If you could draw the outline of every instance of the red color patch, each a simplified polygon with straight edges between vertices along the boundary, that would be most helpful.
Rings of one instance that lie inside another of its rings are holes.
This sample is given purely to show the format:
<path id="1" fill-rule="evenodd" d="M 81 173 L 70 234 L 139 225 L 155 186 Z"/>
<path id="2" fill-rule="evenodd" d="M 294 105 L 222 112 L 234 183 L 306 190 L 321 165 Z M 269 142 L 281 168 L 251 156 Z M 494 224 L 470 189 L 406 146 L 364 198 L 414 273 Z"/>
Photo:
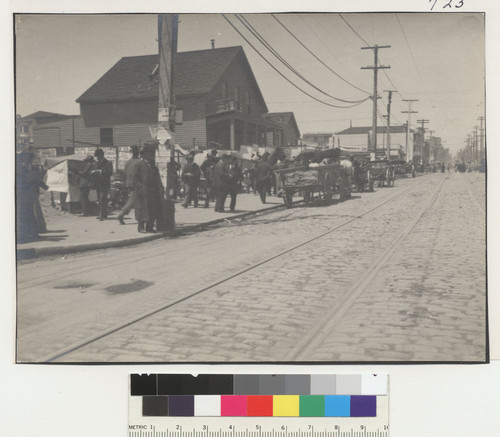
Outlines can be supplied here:
<path id="1" fill-rule="evenodd" d="M 247 416 L 260 417 L 273 416 L 273 396 L 269 395 L 268 396 L 248 395 L 247 398 Z"/>

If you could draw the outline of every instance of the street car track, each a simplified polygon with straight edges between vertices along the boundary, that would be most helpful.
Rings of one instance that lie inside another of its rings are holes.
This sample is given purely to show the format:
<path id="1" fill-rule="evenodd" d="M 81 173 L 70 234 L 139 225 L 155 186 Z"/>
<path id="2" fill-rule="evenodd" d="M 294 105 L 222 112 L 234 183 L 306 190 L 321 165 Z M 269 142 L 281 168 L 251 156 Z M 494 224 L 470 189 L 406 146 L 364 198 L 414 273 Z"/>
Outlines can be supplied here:
<path id="1" fill-rule="evenodd" d="M 341 321 L 360 295 L 365 291 L 379 273 L 381 269 L 395 251 L 403 239 L 410 234 L 422 217 L 432 206 L 435 202 L 441 190 L 444 183 L 447 178 L 445 176 L 436 187 L 429 199 L 421 210 L 410 223 L 386 248 L 370 267 L 343 295 L 339 301 L 339 305 L 331 308 L 308 333 L 286 357 L 284 361 L 307 361 L 312 354 L 321 346 L 337 324 Z"/>
<path id="2" fill-rule="evenodd" d="M 402 195 L 418 187 L 423 182 L 418 182 L 367 211 L 348 220 L 339 225 L 305 241 L 251 265 L 196 291 L 159 307 L 134 317 L 111 328 L 94 335 L 41 358 L 36 362 L 53 362 L 69 354 L 86 346 L 135 324 L 161 312 L 169 309 L 177 305 L 216 287 L 258 267 L 308 244 L 336 231 L 356 221 L 386 205 Z M 441 188 L 444 179 L 439 186 Z M 370 267 L 369 271 L 375 270 Z M 430 197 L 434 199 L 435 195 Z"/>

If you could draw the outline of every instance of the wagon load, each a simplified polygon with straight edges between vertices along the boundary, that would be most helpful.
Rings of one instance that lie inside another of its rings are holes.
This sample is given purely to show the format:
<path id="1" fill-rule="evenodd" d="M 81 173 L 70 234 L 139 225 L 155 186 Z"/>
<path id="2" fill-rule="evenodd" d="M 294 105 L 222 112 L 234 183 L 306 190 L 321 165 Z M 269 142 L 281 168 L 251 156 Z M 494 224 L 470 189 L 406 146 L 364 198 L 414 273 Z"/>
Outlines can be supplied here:
<path id="1" fill-rule="evenodd" d="M 283 185 L 293 187 L 316 185 L 319 183 L 318 176 L 319 176 L 318 171 L 314 170 L 297 170 L 290 173 L 283 174 Z"/>

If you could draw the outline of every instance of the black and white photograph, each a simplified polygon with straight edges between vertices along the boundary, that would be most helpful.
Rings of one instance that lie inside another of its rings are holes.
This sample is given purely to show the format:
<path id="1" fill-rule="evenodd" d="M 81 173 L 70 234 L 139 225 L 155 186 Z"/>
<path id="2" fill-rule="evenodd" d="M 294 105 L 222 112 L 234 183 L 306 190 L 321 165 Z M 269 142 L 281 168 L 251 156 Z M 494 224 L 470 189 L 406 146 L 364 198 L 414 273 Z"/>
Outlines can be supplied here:
<path id="1" fill-rule="evenodd" d="M 485 50 L 485 13 L 462 11 L 455 1 L 453 13 L 436 13 L 429 8 L 420 12 L 225 13 L 20 13 L 14 14 L 16 247 L 17 283 L 16 308 L 16 363 L 297 363 L 320 364 L 377 363 L 485 363 L 489 361 L 488 333 L 486 216 L 487 136 L 486 101 L 487 82 Z"/>

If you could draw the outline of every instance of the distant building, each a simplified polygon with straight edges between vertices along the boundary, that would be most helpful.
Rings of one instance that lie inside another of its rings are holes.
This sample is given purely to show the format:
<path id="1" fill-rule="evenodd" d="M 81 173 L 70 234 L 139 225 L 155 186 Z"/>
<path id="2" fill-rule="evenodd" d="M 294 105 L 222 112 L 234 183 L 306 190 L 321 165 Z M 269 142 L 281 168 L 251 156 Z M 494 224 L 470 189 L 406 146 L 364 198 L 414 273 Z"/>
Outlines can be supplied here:
<path id="1" fill-rule="evenodd" d="M 372 131 L 372 127 L 351 127 L 336 134 L 336 146 L 341 148 L 342 151 L 346 153 L 360 152 L 367 153 L 372 151 L 371 143 Z M 400 126 L 390 126 L 390 156 L 394 158 L 411 160 L 413 156 L 413 133 L 411 131 L 408 137 L 408 149 L 406 146 L 406 125 Z M 387 136 L 388 129 L 387 126 L 379 126 L 377 129 L 377 156 L 386 155 L 388 141 Z"/>
<path id="2" fill-rule="evenodd" d="M 267 143 L 276 146 L 296 146 L 299 144 L 300 132 L 296 121 L 293 112 L 278 112 L 276 113 L 269 113 L 263 114 L 263 117 L 275 123 L 276 125 L 281 126 L 281 129 L 276 129 L 267 133 Z"/>
<path id="3" fill-rule="evenodd" d="M 335 141 L 333 133 L 305 133 L 302 138 L 306 142 L 313 142 L 323 149 L 331 148 L 335 147 Z"/>
<path id="4" fill-rule="evenodd" d="M 120 125 L 113 128 L 85 127 L 82 115 L 65 115 L 39 111 L 25 117 L 18 117 L 16 129 L 20 132 L 21 143 L 19 140 L 17 145 L 22 147 L 26 145 L 32 146 L 41 158 L 78 154 L 93 154 L 97 147 L 104 148 L 107 158 L 114 162 L 115 168 L 118 159 L 118 168 L 123 168 L 124 162 L 128 158 L 130 146 L 136 144 L 141 144 L 147 141 L 151 141 L 151 135 L 148 125 L 134 124 Z"/>
<path id="5" fill-rule="evenodd" d="M 293 128 L 267 117 L 267 107 L 242 47 L 230 47 L 177 53 L 174 58 L 174 81 L 176 101 L 176 116 L 175 143 L 185 148 L 200 148 L 213 147 L 237 150 L 243 145 L 273 146 L 276 142 L 285 141 L 288 136 L 293 139 Z M 158 70 L 159 55 L 123 57 L 93 85 L 77 99 L 86 126 L 112 130 L 121 125 L 131 124 L 149 126 L 156 126 L 158 119 L 158 95 L 159 85 Z"/>

